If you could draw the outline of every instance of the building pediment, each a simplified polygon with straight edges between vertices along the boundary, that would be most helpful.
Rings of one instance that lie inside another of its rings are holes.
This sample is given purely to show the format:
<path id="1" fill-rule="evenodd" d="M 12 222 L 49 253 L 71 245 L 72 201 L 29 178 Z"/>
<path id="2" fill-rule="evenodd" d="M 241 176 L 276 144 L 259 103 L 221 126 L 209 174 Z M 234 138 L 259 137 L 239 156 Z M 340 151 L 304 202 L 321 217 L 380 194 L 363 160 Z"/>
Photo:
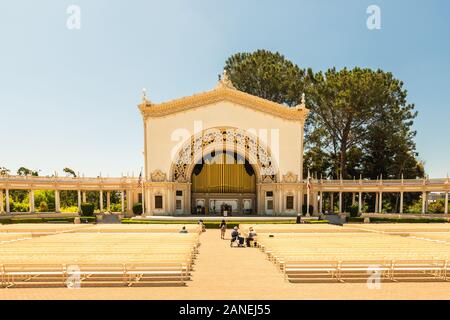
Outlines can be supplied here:
<path id="1" fill-rule="evenodd" d="M 303 103 L 296 107 L 289 107 L 255 96 L 245 93 L 234 88 L 231 83 L 221 81 L 213 90 L 174 100 L 162 103 L 156 104 L 150 102 L 145 99 L 139 106 L 139 108 L 144 118 L 151 117 L 162 117 L 177 113 L 191 110 L 224 101 L 228 101 L 245 107 L 277 117 L 288 120 L 297 121 L 304 121 L 309 111 Z"/>

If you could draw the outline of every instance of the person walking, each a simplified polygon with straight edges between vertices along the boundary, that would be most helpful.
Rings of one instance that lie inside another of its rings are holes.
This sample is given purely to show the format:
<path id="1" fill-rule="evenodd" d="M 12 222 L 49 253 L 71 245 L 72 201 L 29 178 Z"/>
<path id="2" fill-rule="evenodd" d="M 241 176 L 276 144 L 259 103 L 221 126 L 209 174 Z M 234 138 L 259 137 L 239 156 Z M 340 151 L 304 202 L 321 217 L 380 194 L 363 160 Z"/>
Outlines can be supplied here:
<path id="1" fill-rule="evenodd" d="M 221 231 L 221 239 L 224 239 L 225 238 L 226 228 L 227 230 L 227 225 L 225 221 L 226 220 L 222 220 L 222 221 L 219 226 Z"/>

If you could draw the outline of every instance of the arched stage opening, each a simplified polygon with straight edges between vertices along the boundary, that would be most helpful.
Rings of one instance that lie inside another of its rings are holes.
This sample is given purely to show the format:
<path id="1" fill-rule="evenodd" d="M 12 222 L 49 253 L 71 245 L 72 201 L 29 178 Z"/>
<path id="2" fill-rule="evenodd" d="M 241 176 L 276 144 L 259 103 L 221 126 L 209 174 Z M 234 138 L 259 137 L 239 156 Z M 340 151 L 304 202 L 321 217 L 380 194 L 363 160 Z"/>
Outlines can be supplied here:
<path id="1" fill-rule="evenodd" d="M 192 205 L 191 211 L 193 214 L 206 215 L 223 215 L 225 211 L 227 215 L 238 214 L 251 214 L 256 212 L 256 173 L 253 167 L 247 159 L 237 152 L 224 149 L 219 151 L 212 151 L 201 158 L 195 165 L 192 171 L 191 181 L 192 185 L 191 189 Z"/>

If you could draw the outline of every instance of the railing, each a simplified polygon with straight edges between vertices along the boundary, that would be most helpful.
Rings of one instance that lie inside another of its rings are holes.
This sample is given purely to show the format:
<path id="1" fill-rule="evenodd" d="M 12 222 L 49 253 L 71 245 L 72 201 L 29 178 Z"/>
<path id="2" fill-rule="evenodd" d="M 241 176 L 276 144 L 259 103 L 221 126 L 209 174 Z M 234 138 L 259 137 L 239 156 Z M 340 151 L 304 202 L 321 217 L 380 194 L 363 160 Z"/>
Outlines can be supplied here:
<path id="1" fill-rule="evenodd" d="M 408 185 L 412 185 L 416 186 L 421 185 L 437 185 L 450 184 L 450 178 L 444 179 L 409 179 L 377 180 L 324 180 L 314 179 L 310 181 L 314 185 L 334 186 L 343 185 L 348 185 L 353 186 L 360 185 L 367 186 L 378 185 L 389 186 Z"/>
<path id="2" fill-rule="evenodd" d="M 29 183 L 36 184 L 115 184 L 134 184 L 138 183 L 139 178 L 133 177 L 68 177 L 50 176 L 52 177 L 34 176 L 0 175 L 0 184 L 7 184 L 11 183 L 16 184 L 25 184 Z M 450 178 L 437 178 L 435 179 L 399 179 L 385 180 L 381 179 L 377 180 L 360 179 L 348 180 L 311 179 L 311 185 L 316 186 L 332 187 L 335 186 L 350 186 L 354 187 L 359 186 L 367 187 L 374 186 L 435 186 L 446 185 L 450 186 Z"/>
<path id="3" fill-rule="evenodd" d="M 18 176 L 4 175 L 0 175 L 0 182 L 29 183 L 92 183 L 133 183 L 139 180 L 138 178 L 130 177 L 111 178 L 107 177 L 58 177 L 29 176 Z"/>

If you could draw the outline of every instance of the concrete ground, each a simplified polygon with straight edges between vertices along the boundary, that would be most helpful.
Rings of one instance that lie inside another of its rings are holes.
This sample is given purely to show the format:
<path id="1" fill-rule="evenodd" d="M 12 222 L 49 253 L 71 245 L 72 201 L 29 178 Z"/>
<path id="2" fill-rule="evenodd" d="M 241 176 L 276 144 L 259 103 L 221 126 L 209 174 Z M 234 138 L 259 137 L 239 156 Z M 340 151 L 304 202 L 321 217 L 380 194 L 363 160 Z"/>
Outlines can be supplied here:
<path id="1" fill-rule="evenodd" d="M 369 289 L 366 283 L 292 284 L 285 281 L 282 274 L 266 259 L 264 254 L 255 248 L 229 248 L 229 240 L 221 240 L 219 230 L 209 230 L 201 236 L 201 244 L 193 273 L 192 281 L 189 281 L 186 287 L 145 287 L 117 288 L 82 288 L 78 289 L 56 288 L 19 288 L 0 289 L 0 299 L 139 299 L 256 299 L 402 299 L 450 299 L 450 282 L 392 283 L 381 283 L 380 289 Z"/>

